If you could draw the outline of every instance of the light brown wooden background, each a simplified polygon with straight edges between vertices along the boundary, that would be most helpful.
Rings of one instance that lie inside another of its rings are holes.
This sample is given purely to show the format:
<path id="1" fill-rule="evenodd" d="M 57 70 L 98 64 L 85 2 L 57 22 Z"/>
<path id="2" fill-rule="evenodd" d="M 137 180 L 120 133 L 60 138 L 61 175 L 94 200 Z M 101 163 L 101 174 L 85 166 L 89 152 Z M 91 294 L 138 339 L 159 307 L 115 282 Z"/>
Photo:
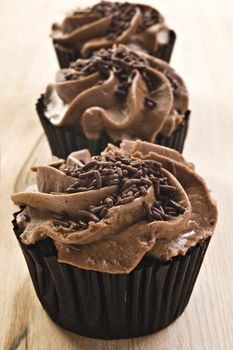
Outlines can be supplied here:
<path id="1" fill-rule="evenodd" d="M 12 232 L 11 224 L 12 214 L 16 209 L 11 203 L 9 198 L 22 167 L 42 133 L 34 108 L 36 99 L 49 81 L 53 81 L 54 74 L 58 66 L 48 35 L 51 22 L 65 10 L 81 4 L 85 5 L 91 1 L 33 0 L 0 0 L 0 61 L 0 88 L 1 100 L 0 107 L 1 129 L 1 172 L 0 295 L 0 348 L 6 350 L 10 349 L 49 350 L 82 350 L 116 350 L 120 349 L 137 350 L 160 350 L 181 349 L 228 350 L 233 349 L 233 221 L 233 70 L 233 6 L 231 0 L 196 0 L 157 0 L 156 5 L 166 17 L 169 24 L 176 30 L 178 37 L 172 61 L 173 65 L 185 78 L 190 91 L 191 99 L 192 119 L 184 153 L 188 160 L 193 161 L 196 165 L 198 172 L 204 176 L 213 190 L 213 195 L 218 201 L 220 215 L 216 233 L 212 241 L 190 302 L 185 312 L 173 325 L 157 334 L 133 340 L 107 342 L 92 340 L 70 334 L 55 326 L 49 319 L 36 298 L 22 254 Z M 42 139 L 43 147 L 38 150 L 48 152 L 48 145 Z M 21 186 L 25 181 L 23 172 L 17 184 Z"/>

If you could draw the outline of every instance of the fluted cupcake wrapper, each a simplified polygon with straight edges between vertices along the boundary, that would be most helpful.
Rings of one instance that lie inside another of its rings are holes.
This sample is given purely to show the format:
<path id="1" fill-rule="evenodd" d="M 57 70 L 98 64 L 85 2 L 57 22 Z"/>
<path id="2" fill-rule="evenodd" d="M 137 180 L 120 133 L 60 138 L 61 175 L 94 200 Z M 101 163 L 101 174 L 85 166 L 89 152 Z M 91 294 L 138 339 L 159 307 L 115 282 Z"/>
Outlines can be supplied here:
<path id="1" fill-rule="evenodd" d="M 170 148 L 174 149 L 182 153 L 184 146 L 185 141 L 188 131 L 189 123 L 191 112 L 192 111 L 188 110 L 184 113 L 184 117 L 182 123 L 179 124 L 174 131 L 170 137 L 166 137 L 161 134 L 158 134 L 155 143 Z"/>
<path id="2" fill-rule="evenodd" d="M 51 239 L 46 239 L 29 246 L 23 244 L 19 238 L 21 232 L 14 218 L 13 223 L 14 231 L 25 257 L 35 290 L 42 305 L 53 321 L 57 324 L 68 330 L 88 337 L 104 339 L 113 339 L 137 337 L 156 332 L 167 326 L 180 316 L 188 302 L 203 260 L 210 238 L 201 244 L 191 248 L 185 256 L 178 256 L 167 262 L 163 262 L 153 259 L 143 258 L 139 265 L 129 274 L 113 274 L 96 272 L 77 268 L 67 264 L 58 263 L 56 250 Z M 14 217 L 19 214 L 15 212 Z"/>
<path id="3" fill-rule="evenodd" d="M 78 125 L 54 126 L 45 116 L 44 112 L 46 107 L 44 100 L 44 95 L 41 95 L 37 102 L 36 107 L 37 112 L 46 135 L 51 149 L 52 154 L 61 158 L 66 158 L 71 152 L 82 149 L 86 148 L 90 151 L 92 155 L 97 155 L 101 153 L 106 147 L 108 143 L 112 143 L 118 146 L 120 142 L 116 143 L 104 132 L 98 140 L 90 140 L 79 130 Z M 187 111 L 181 124 L 179 124 L 171 136 L 167 138 L 160 134 L 157 137 L 155 143 L 175 149 L 180 152 L 182 152 L 189 125 L 190 111 Z"/>
<path id="4" fill-rule="evenodd" d="M 172 30 L 170 30 L 169 33 L 169 40 L 168 44 L 162 45 L 161 44 L 159 50 L 156 51 L 153 55 L 153 56 L 163 60 L 169 63 L 171 58 L 172 54 L 176 39 L 176 33 Z"/>
<path id="5" fill-rule="evenodd" d="M 70 50 L 65 51 L 65 50 L 60 48 L 58 44 L 57 44 L 53 40 L 53 44 L 56 54 L 60 68 L 68 68 L 71 62 L 77 61 L 76 60 L 80 57 L 78 52 L 73 52 Z M 175 43 L 176 39 L 176 35 L 174 31 L 170 29 L 169 34 L 169 42 L 166 44 L 162 45 L 161 44 L 159 49 L 153 54 L 153 56 L 161 59 L 167 62 L 170 62 L 171 57 L 172 53 Z"/>

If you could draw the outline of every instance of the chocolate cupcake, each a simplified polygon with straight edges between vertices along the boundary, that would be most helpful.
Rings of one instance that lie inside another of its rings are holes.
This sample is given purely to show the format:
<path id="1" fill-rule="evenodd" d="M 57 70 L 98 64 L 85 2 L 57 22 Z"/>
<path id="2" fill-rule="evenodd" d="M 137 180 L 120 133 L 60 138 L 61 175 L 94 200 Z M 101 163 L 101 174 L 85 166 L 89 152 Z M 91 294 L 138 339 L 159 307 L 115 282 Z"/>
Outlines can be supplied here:
<path id="1" fill-rule="evenodd" d="M 156 143 L 182 151 L 188 127 L 189 116 L 188 105 L 188 93 L 183 80 L 167 63 L 146 54 L 133 51 L 121 45 L 112 49 L 96 51 L 90 59 L 80 59 L 70 65 L 70 68 L 60 70 L 57 75 L 55 84 L 49 85 L 45 94 L 39 100 L 37 104 L 37 111 L 47 136 L 53 154 L 63 159 L 75 150 L 88 148 L 92 154 L 100 154 L 109 142 L 119 145 L 123 138 L 134 139 L 139 138 L 146 141 Z"/>
<path id="2" fill-rule="evenodd" d="M 59 63 L 61 68 L 69 67 L 69 64 L 79 58 L 89 58 L 95 50 L 111 48 L 114 44 L 124 44 L 131 48 L 146 52 L 154 56 L 169 62 L 175 41 L 176 37 L 174 31 L 170 30 L 165 23 L 163 16 L 155 9 L 147 5 L 102 1 L 90 8 L 74 11 L 67 15 L 61 24 L 53 24 L 51 35 Z"/>
<path id="3" fill-rule="evenodd" d="M 176 151 L 163 147 L 140 141 L 124 141 L 119 148 L 110 144 L 101 155 L 92 157 L 87 150 L 74 152 L 65 160 L 57 160 L 47 166 L 38 166 L 33 169 L 37 171 L 37 186 L 12 196 L 14 203 L 23 207 L 20 212 L 15 214 L 14 231 L 26 260 L 38 298 L 52 320 L 64 328 L 85 336 L 108 339 L 135 337 L 155 332 L 169 325 L 182 313 L 188 302 L 217 220 L 217 209 L 210 196 L 209 191 L 203 179 L 195 173 L 193 165 L 189 163 Z"/>

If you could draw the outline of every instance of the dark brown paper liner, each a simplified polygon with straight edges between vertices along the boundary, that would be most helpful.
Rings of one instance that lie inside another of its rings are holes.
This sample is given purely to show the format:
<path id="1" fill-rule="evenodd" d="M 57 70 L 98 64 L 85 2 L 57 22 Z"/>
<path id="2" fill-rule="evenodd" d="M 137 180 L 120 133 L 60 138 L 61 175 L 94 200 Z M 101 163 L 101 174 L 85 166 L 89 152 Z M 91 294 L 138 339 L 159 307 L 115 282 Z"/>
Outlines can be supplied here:
<path id="1" fill-rule="evenodd" d="M 172 323 L 184 310 L 189 300 L 207 248 L 210 238 L 189 250 L 185 256 L 178 256 L 167 262 L 162 262 L 154 259 L 144 258 L 136 268 L 129 274 L 111 274 L 85 270 L 57 262 L 57 252 L 51 239 L 47 239 L 30 246 L 22 244 L 19 238 L 20 231 L 14 218 L 13 223 L 15 233 L 24 255 L 32 280 L 34 287 L 41 304 L 54 322 L 66 329 L 84 336 L 103 339 L 129 338 L 141 336 L 156 332 Z"/>
<path id="2" fill-rule="evenodd" d="M 158 134 L 155 143 L 164 146 L 174 149 L 182 153 L 184 146 L 185 141 L 188 131 L 190 117 L 191 111 L 187 110 L 184 114 L 184 118 L 182 122 L 176 128 L 170 137 L 166 137 L 161 134 Z"/>
<path id="3" fill-rule="evenodd" d="M 175 43 L 176 39 L 176 35 L 174 31 L 172 30 L 170 30 L 169 35 L 169 40 L 168 44 L 162 45 L 160 45 L 159 50 L 156 51 L 153 55 L 153 56 L 161 59 L 169 63 L 171 58 Z"/>
<path id="4" fill-rule="evenodd" d="M 62 126 L 58 127 L 53 125 L 44 115 L 45 105 L 43 94 L 37 101 L 36 108 L 37 112 L 46 135 L 51 149 L 52 154 L 61 158 L 66 158 L 71 152 L 85 148 L 89 149 L 92 155 L 97 155 L 101 153 L 106 147 L 108 143 L 112 143 L 118 146 L 119 144 L 112 141 L 106 133 L 104 132 L 101 137 L 97 140 L 89 140 L 78 128 L 76 124 L 72 125 Z M 155 143 L 171 148 L 175 149 L 181 153 L 182 153 L 183 148 L 188 129 L 190 115 L 190 111 L 187 111 L 181 124 L 179 124 L 171 136 L 167 138 L 159 134 L 156 139 Z"/>
<path id="5" fill-rule="evenodd" d="M 60 68 L 65 68 L 69 67 L 70 63 L 80 58 L 80 56 L 78 52 L 73 52 L 70 50 L 65 51 L 64 48 L 59 47 L 57 43 L 53 41 L 53 44 L 57 57 Z M 176 39 L 176 35 L 174 31 L 170 29 L 169 36 L 169 40 L 168 44 L 162 45 L 160 45 L 159 49 L 154 53 L 152 54 L 153 56 L 161 59 L 167 62 L 170 62 L 171 57 L 172 53 L 175 43 Z"/>

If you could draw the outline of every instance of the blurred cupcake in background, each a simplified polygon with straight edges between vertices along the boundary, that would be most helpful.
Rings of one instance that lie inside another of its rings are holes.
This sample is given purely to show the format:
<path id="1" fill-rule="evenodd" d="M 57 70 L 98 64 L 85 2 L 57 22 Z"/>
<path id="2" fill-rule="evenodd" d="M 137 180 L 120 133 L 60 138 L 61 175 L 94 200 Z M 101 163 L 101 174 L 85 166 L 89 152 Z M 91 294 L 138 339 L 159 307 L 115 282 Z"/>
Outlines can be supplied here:
<path id="1" fill-rule="evenodd" d="M 118 2 L 102 1 L 93 6 L 85 9 L 78 9 L 72 12 L 65 17 L 61 24 L 53 24 L 51 34 L 55 50 L 59 61 L 60 67 L 69 67 L 70 62 L 74 61 L 79 58 L 87 58 L 91 56 L 93 52 L 103 48 L 110 48 L 115 44 L 125 44 L 131 48 L 141 50 L 169 62 L 175 41 L 176 37 L 174 31 L 170 30 L 165 23 L 163 16 L 155 9 L 149 6 L 124 2 Z"/>
<path id="2" fill-rule="evenodd" d="M 140 139 L 172 148 L 182 152 L 188 128 L 189 116 L 189 103 L 188 92 L 182 79 L 168 63 L 144 53 L 132 50 L 122 44 L 111 49 L 102 49 L 95 52 L 89 59 L 79 59 L 71 64 L 69 68 L 60 70 L 57 75 L 55 83 L 49 85 L 44 95 L 38 100 L 37 111 L 46 134 L 53 154 L 63 158 L 67 157 L 72 151 L 84 148 L 88 148 L 92 154 L 100 154 L 109 142 L 118 145 L 124 139 Z"/>

